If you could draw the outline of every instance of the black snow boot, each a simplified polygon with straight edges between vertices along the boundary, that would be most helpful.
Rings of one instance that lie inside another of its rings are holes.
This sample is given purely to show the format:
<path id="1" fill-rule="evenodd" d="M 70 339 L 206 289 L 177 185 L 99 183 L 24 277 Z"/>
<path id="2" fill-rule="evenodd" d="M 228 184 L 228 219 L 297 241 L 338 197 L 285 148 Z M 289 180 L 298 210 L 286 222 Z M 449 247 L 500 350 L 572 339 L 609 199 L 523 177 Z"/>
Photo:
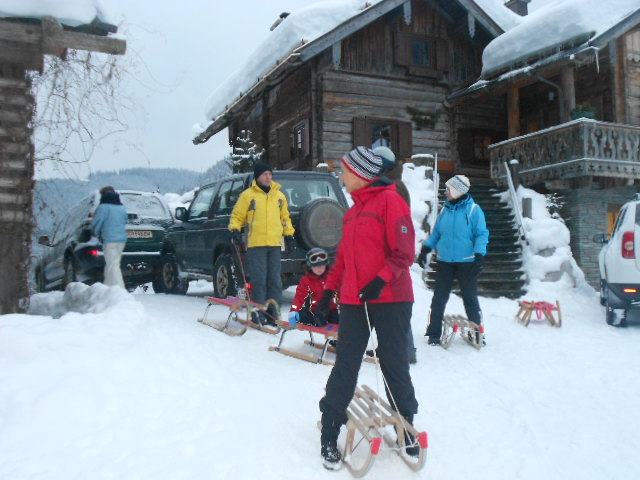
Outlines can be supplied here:
<path id="1" fill-rule="evenodd" d="M 326 414 L 323 414 L 321 421 L 322 425 L 321 434 L 321 454 L 323 465 L 327 470 L 338 470 L 342 465 L 342 456 L 337 446 L 337 441 L 341 425 Z"/>
<path id="2" fill-rule="evenodd" d="M 417 442 L 415 436 L 406 429 L 405 428 L 404 436 L 405 446 L 405 450 L 406 454 L 412 457 L 418 457 L 420 453 L 420 446 Z M 408 424 L 413 425 L 413 415 L 403 416 Z M 399 440 L 397 444 L 400 444 Z"/>
<path id="3" fill-rule="evenodd" d="M 279 316 L 278 311 L 274 304 L 270 303 L 267 308 L 266 313 L 267 314 L 264 314 L 265 323 L 270 326 L 277 326 L 276 320 L 280 317 Z"/>

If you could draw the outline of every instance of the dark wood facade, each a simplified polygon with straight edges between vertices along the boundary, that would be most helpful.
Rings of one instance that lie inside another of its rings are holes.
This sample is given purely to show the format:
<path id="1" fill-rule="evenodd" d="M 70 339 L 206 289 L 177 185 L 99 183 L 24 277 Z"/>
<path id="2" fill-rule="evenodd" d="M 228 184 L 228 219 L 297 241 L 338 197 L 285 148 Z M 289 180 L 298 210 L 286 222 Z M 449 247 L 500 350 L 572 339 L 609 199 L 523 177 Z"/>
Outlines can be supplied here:
<path id="1" fill-rule="evenodd" d="M 320 163 L 328 163 L 337 169 L 343 154 L 358 145 L 374 146 L 387 143 L 401 159 L 417 153 L 437 153 L 441 161 L 460 162 L 460 152 L 473 152 L 473 147 L 459 148 L 456 140 L 473 141 L 468 135 L 457 135 L 460 128 L 496 132 L 494 138 L 501 139 L 506 135 L 500 101 L 483 102 L 491 108 L 475 107 L 482 112 L 480 120 L 465 114 L 465 109 L 445 108 L 445 98 L 455 87 L 474 80 L 480 73 L 482 49 L 490 38 L 486 32 L 470 38 L 467 14 L 460 9 L 457 20 L 425 0 L 412 0 L 409 11 L 401 6 L 390 11 L 320 53 L 266 89 L 239 113 L 235 114 L 230 124 L 229 137 L 232 142 L 243 129 L 251 130 L 254 142 L 265 149 L 264 160 L 281 169 L 311 169 Z"/>

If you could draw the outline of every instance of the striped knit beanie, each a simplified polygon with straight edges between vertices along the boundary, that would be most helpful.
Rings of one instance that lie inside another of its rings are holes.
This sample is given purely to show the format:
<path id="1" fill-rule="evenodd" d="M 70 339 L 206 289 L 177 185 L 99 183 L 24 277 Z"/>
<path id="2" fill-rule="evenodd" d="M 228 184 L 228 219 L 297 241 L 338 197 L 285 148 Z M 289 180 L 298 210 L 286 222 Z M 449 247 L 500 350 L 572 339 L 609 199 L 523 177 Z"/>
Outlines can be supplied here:
<path id="1" fill-rule="evenodd" d="M 383 163 L 382 158 L 366 147 L 359 146 L 346 154 L 342 159 L 344 165 L 353 173 L 360 178 L 364 180 L 370 181 L 379 176 L 381 168 Z"/>
<path id="2" fill-rule="evenodd" d="M 461 197 L 469 191 L 470 185 L 470 181 L 466 176 L 462 175 L 456 175 L 448 180 L 445 184 L 449 190 L 452 198 L 456 199 Z"/>

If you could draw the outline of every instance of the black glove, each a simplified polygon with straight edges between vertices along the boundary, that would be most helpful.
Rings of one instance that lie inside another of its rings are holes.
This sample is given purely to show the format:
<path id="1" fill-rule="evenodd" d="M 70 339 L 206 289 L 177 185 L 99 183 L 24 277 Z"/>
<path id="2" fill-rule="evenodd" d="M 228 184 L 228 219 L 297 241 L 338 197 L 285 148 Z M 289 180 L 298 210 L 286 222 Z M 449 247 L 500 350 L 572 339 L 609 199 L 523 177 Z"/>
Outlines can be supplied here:
<path id="1" fill-rule="evenodd" d="M 315 326 L 319 327 L 323 327 L 327 325 L 326 315 L 324 313 L 316 311 L 314 314 Z"/>
<path id="2" fill-rule="evenodd" d="M 295 241 L 293 236 L 285 236 L 284 238 L 285 248 L 285 252 L 290 253 L 295 249 L 296 245 Z"/>
<path id="3" fill-rule="evenodd" d="M 475 265 L 475 270 L 476 276 L 480 274 L 483 268 L 484 261 L 484 257 L 481 253 L 476 253 L 475 256 L 474 267 Z"/>
<path id="4" fill-rule="evenodd" d="M 238 248 L 242 248 L 243 247 L 243 243 L 242 234 L 240 231 L 236 230 L 231 230 L 231 240 L 233 244 L 235 244 Z"/>
<path id="5" fill-rule="evenodd" d="M 314 314 L 316 318 L 316 324 L 319 318 L 326 323 L 326 318 L 327 318 L 331 303 L 334 299 L 336 295 L 336 291 L 330 290 L 325 290 L 322 295 L 322 296 L 315 309 Z"/>
<path id="6" fill-rule="evenodd" d="M 383 289 L 386 285 L 388 283 L 379 277 L 377 275 L 372 281 L 363 288 L 359 294 L 360 299 L 364 303 L 373 300 L 377 300 L 381 295 Z"/>
<path id="7" fill-rule="evenodd" d="M 423 245 L 421 249 L 420 253 L 418 257 L 417 262 L 421 268 L 424 268 L 426 264 L 427 256 L 432 250 L 432 248 L 428 246 L 424 245 Z"/>
<path id="8" fill-rule="evenodd" d="M 314 314 L 310 311 L 307 309 L 302 309 L 299 313 L 299 322 L 306 325 L 310 325 L 315 326 L 316 322 L 315 321 Z"/>

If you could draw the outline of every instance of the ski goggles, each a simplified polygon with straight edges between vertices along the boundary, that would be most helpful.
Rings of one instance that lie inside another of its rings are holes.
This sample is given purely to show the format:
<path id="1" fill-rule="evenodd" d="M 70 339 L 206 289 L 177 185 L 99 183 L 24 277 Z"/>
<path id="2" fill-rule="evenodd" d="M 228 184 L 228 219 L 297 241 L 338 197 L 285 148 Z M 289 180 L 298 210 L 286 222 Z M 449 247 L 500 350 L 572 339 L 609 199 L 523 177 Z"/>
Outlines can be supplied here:
<path id="1" fill-rule="evenodd" d="M 328 257 L 327 253 L 323 252 L 318 252 L 320 253 L 316 253 L 309 256 L 309 263 L 312 265 L 319 263 L 323 263 L 328 261 Z"/>

